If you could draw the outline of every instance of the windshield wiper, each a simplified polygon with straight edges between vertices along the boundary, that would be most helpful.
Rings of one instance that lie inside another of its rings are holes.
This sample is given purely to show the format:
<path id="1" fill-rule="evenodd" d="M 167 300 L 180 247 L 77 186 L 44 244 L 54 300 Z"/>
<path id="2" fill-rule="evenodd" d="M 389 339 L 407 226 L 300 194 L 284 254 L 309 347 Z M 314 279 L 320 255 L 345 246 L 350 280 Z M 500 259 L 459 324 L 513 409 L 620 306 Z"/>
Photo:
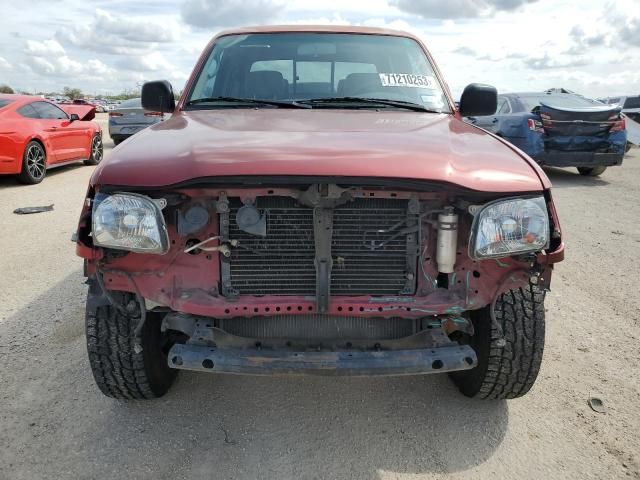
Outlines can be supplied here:
<path id="1" fill-rule="evenodd" d="M 295 101 L 286 101 L 270 100 L 246 98 L 221 96 L 216 97 L 207 97 L 191 100 L 186 103 L 186 106 L 201 104 L 223 102 L 268 105 L 284 108 L 313 108 L 309 105 L 301 104 Z"/>
<path id="2" fill-rule="evenodd" d="M 312 106 L 315 104 L 348 103 L 354 104 L 381 105 L 407 109 L 415 111 L 434 113 L 443 113 L 439 111 L 429 109 L 419 104 L 411 102 L 398 100 L 383 99 L 359 97 L 332 97 L 328 98 L 318 98 L 302 100 L 298 100 L 298 103 L 308 104 Z"/>

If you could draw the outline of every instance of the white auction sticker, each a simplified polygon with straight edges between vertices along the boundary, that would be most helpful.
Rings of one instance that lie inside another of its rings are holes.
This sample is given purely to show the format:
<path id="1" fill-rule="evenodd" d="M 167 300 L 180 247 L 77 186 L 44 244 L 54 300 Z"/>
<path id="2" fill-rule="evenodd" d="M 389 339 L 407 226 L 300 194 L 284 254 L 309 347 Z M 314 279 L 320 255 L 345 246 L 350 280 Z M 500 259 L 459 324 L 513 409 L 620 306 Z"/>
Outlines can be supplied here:
<path id="1" fill-rule="evenodd" d="M 379 73 L 379 76 L 382 86 L 389 87 L 400 87 L 423 88 L 434 88 L 436 84 L 435 80 L 432 76 L 424 75 L 407 74 L 387 73 Z"/>

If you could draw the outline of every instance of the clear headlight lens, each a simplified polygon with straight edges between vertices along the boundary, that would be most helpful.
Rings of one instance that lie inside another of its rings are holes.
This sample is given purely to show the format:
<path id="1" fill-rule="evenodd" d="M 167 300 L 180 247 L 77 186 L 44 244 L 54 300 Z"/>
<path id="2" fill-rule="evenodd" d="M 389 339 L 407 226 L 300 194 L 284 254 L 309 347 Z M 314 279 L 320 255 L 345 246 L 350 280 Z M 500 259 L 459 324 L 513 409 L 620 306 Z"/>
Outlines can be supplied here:
<path id="1" fill-rule="evenodd" d="M 159 206 L 150 198 L 139 194 L 131 194 L 118 193 L 111 195 L 98 194 L 94 201 L 92 216 L 92 233 L 94 244 L 99 246 L 142 253 L 165 254 L 168 249 L 168 237 L 165 223 Z"/>
<path id="2" fill-rule="evenodd" d="M 470 248 L 470 256 L 475 259 L 504 257 L 516 254 L 543 250 L 548 246 L 549 236 L 549 220 L 545 201 L 543 197 L 535 197 L 531 198 L 520 198 L 496 201 L 485 205 L 474 218 Z"/>

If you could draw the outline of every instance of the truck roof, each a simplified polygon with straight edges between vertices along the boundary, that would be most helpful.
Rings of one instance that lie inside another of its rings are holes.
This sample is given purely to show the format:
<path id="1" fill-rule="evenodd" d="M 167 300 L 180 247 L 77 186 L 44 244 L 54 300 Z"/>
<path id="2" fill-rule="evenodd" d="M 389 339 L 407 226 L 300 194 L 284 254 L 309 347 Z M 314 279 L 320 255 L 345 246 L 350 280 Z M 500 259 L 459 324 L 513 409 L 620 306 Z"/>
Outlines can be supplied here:
<path id="1" fill-rule="evenodd" d="M 397 36 L 418 39 L 415 35 L 403 31 L 383 28 L 346 25 L 269 25 L 267 26 L 253 26 L 229 29 L 221 32 L 216 37 L 227 35 L 238 34 L 263 33 L 293 33 L 297 32 L 340 33 L 347 33 L 379 35 Z"/>

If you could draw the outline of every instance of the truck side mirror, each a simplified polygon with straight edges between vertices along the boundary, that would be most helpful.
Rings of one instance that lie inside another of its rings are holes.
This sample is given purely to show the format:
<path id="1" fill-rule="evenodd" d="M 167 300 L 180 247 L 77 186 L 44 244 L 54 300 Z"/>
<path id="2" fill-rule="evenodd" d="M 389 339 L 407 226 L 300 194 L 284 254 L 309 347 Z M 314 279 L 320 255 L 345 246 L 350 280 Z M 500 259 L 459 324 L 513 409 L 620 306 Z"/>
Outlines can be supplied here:
<path id="1" fill-rule="evenodd" d="M 175 100 L 171 83 L 165 80 L 146 82 L 142 85 L 141 102 L 144 109 L 147 110 L 165 113 L 170 113 L 174 111 L 175 107 Z"/>
<path id="2" fill-rule="evenodd" d="M 482 116 L 495 114 L 497 107 L 497 91 L 495 87 L 483 84 L 473 83 L 465 87 L 461 97 L 459 110 L 462 116 Z"/>

